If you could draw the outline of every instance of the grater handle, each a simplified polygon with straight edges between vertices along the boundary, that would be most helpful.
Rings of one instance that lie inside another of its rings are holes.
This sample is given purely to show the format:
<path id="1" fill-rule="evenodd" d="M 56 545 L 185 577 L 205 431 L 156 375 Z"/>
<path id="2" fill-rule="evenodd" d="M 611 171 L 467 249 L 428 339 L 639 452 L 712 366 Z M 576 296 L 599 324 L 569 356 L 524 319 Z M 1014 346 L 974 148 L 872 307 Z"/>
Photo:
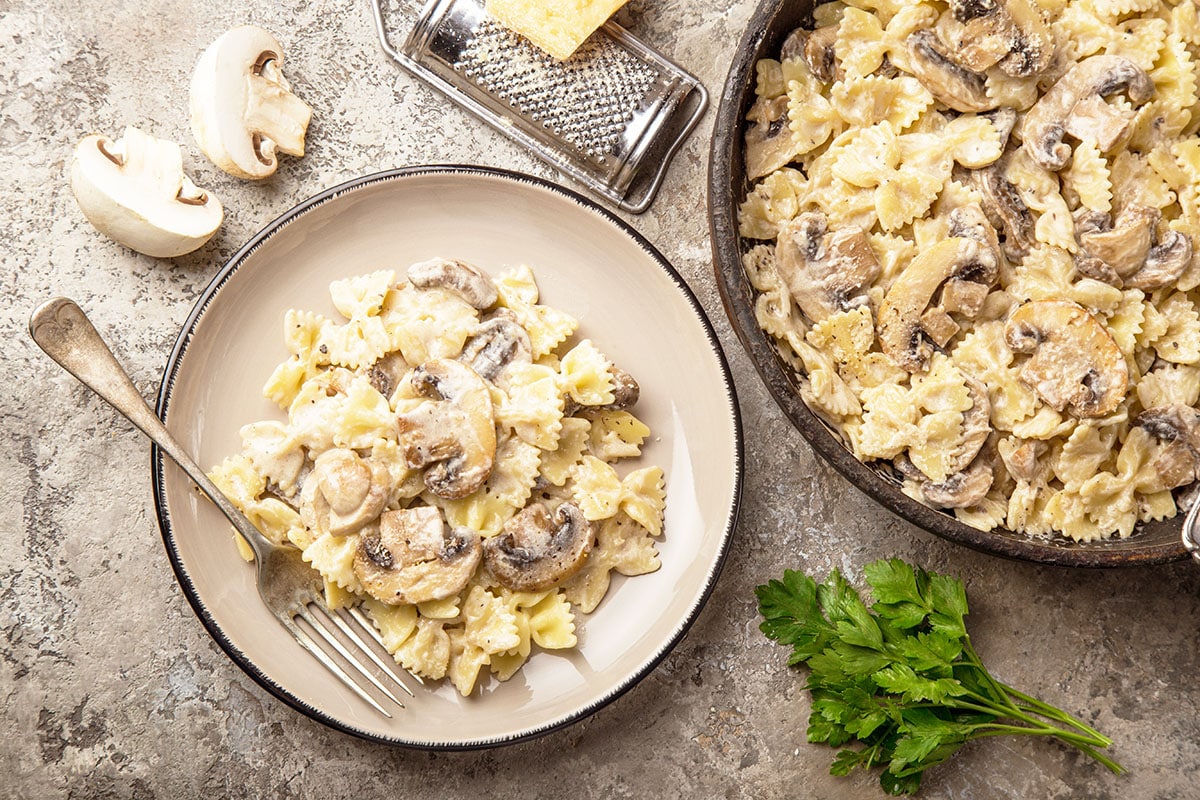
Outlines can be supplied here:
<path id="1" fill-rule="evenodd" d="M 388 56 L 402 63 L 408 63 L 409 59 L 393 46 L 387 32 L 382 4 L 384 0 L 371 0 L 372 11 L 377 34 L 382 48 Z M 406 3 L 413 12 L 419 10 L 416 0 L 406 0 Z"/>

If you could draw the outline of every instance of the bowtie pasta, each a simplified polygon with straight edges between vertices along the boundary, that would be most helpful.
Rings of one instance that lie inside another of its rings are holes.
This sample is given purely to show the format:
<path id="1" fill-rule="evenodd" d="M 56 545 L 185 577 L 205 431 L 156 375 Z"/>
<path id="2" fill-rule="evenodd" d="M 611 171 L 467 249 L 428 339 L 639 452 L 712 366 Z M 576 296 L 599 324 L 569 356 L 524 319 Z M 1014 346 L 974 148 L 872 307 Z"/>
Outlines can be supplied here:
<path id="1" fill-rule="evenodd" d="M 412 265 L 400 281 L 392 269 L 340 280 L 329 287 L 340 320 L 292 309 L 284 317 L 284 339 L 289 355 L 268 379 L 263 393 L 286 413 L 286 420 L 257 421 L 241 428 L 242 450 L 211 469 L 210 477 L 270 540 L 297 547 L 323 580 L 329 609 L 361 606 L 400 665 L 421 679 L 447 679 L 466 697 L 488 673 L 503 682 L 516 673 L 533 651 L 576 647 L 575 614 L 593 612 L 609 589 L 611 573 L 636 576 L 658 570 L 665 503 L 665 474 L 657 465 L 618 471 L 619 462 L 637 458 L 650 429 L 630 411 L 640 395 L 635 378 L 613 364 L 589 339 L 575 339 L 577 320 L 541 302 L 533 273 L 524 265 L 492 278 L 470 263 L 437 259 Z M 243 558 L 254 557 L 235 532 Z"/>
<path id="2" fill-rule="evenodd" d="M 1087 541 L 1130 535 L 1139 523 L 1173 517 L 1200 473 L 1200 263 L 1200 105 L 1196 67 L 1200 54 L 1200 5 L 1156 0 L 841 1 L 816 5 L 809 25 L 788 35 L 777 57 L 757 62 L 755 96 L 745 129 L 745 167 L 753 186 L 738 211 L 746 274 L 756 291 L 756 320 L 802 377 L 802 395 L 859 459 L 891 470 L 909 495 L 984 531 L 996 528 Z"/>

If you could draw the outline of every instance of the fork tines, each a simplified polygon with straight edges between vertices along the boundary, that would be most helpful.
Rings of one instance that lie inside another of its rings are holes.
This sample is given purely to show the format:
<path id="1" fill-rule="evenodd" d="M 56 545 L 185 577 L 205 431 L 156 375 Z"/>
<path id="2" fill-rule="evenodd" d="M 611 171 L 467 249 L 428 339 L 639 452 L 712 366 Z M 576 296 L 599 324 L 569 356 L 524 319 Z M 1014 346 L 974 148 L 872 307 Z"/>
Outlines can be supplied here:
<path id="1" fill-rule="evenodd" d="M 364 664 L 339 638 L 329 623 L 335 627 L 354 645 L 357 652 L 368 657 L 391 684 L 410 696 L 414 696 L 412 691 L 396 673 L 394 663 L 389 665 L 364 638 L 363 633 L 382 648 L 383 642 L 374 626 L 357 607 L 336 611 L 327 610 L 319 602 L 311 601 L 306 604 L 296 604 L 292 609 L 292 617 L 284 623 L 299 642 L 344 684 L 383 715 L 390 718 L 392 714 L 356 680 L 330 653 L 330 648 L 341 657 L 342 661 L 367 680 L 388 700 L 400 709 L 404 709 L 405 705 L 369 665 Z M 329 649 L 318 644 L 305 628 L 296 623 L 301 618 Z"/>

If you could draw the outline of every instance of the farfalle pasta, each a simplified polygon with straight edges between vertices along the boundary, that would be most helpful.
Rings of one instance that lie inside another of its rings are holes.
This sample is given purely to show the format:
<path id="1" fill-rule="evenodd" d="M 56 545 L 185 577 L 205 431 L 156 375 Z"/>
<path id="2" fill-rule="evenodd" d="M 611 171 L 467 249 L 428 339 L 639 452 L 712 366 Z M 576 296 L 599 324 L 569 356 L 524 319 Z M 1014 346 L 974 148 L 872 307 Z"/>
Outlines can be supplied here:
<path id="1" fill-rule="evenodd" d="M 389 269 L 333 282 L 330 297 L 341 320 L 294 308 L 284 315 L 284 341 L 289 354 L 268 379 L 263 394 L 278 405 L 287 419 L 252 422 L 241 429 L 243 448 L 214 467 L 209 476 L 271 541 L 296 547 L 322 579 L 329 608 L 361 606 L 400 665 L 425 680 L 448 679 L 464 697 L 486 676 L 507 681 L 534 651 L 576 647 L 576 615 L 593 612 L 609 588 L 611 573 L 636 576 L 659 569 L 657 543 L 663 534 L 665 475 L 657 465 L 627 469 L 623 462 L 638 458 L 650 429 L 631 412 L 640 392 L 635 379 L 612 363 L 590 339 L 576 337 L 578 324 L 569 314 L 542 304 L 533 272 L 523 265 L 493 278 L 465 262 L 436 259 L 410 266 L 402 278 Z M 234 535 L 244 558 L 253 558 L 244 541 Z"/>
<path id="2" fill-rule="evenodd" d="M 1176 515 L 1177 498 L 1200 474 L 1200 136 L 1200 15 L 1195 4 L 1155 0 L 1007 0 L 986 4 L 957 0 L 840 0 L 816 5 L 810 24 L 788 35 L 777 57 L 760 60 L 745 135 L 746 174 L 754 185 L 739 209 L 744 268 L 755 293 L 755 318 L 802 377 L 801 394 L 858 458 L 891 470 L 908 494 L 983 530 L 1001 526 L 1035 535 L 1091 540 L 1130 535 L 1140 523 Z"/>

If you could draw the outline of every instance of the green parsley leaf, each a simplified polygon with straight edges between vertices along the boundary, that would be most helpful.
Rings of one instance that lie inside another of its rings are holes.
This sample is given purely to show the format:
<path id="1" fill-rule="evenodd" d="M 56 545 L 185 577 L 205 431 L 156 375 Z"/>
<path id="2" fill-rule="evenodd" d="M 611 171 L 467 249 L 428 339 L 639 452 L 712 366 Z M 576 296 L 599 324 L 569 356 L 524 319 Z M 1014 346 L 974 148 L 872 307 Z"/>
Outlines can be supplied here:
<path id="1" fill-rule="evenodd" d="M 912 794 L 918 791 L 922 772 L 952 756 L 966 741 L 1003 734 L 1049 736 L 1080 750 L 1118 774 L 1124 770 L 1102 752 L 1112 740 L 1062 710 L 1010 688 L 991 675 L 976 654 L 964 623 L 969 611 L 965 588 L 958 579 L 926 571 L 896 558 L 866 564 L 863 571 L 873 599 L 869 605 L 836 568 L 821 582 L 792 569 L 756 589 L 763 634 L 791 650 L 789 663 L 810 669 L 806 685 L 812 697 L 807 740 L 839 748 L 830 770 L 836 776 L 881 766 L 880 785 L 890 795 Z"/>

